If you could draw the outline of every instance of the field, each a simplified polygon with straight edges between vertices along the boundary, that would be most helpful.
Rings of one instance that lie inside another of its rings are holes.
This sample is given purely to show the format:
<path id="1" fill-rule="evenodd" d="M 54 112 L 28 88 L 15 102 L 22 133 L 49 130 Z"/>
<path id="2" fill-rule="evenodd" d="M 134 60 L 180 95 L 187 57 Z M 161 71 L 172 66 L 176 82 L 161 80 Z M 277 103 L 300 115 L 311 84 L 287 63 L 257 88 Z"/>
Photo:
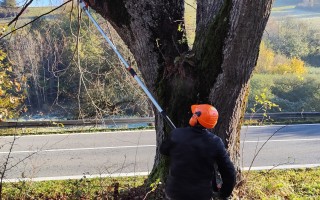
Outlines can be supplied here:
<path id="1" fill-rule="evenodd" d="M 320 12 L 313 11 L 301 9 L 296 7 L 299 1 L 295 0 L 277 0 L 274 4 L 271 12 L 270 21 L 285 21 L 289 18 L 297 19 L 304 23 L 308 24 L 308 26 L 314 29 L 320 29 Z M 185 0 L 185 8 L 186 12 L 185 13 L 186 25 L 187 37 L 189 46 L 192 46 L 193 41 L 195 37 L 196 17 L 196 4 L 195 0 Z M 268 31 L 268 26 L 267 29 Z"/>
<path id="2" fill-rule="evenodd" d="M 20 17 L 18 21 L 17 25 L 20 26 L 26 23 L 27 23 L 36 17 L 37 17 L 50 11 L 56 7 L 30 7 L 29 9 L 28 7 Z M 3 25 L 11 21 L 14 17 L 8 17 L 4 18 L 0 18 L 0 24 Z M 64 10 L 62 9 L 58 9 L 58 10 L 53 12 L 48 15 L 47 16 L 47 17 L 51 17 L 57 14 L 62 11 Z M 5 10 L 1 8 L 0 7 L 0 12 L 5 12 Z M 19 13 L 17 12 L 21 9 L 17 9 L 19 10 L 14 13 Z"/>
<path id="3" fill-rule="evenodd" d="M 293 1 L 283 1 L 283 3 L 275 3 L 272 9 L 271 16 L 270 15 L 271 20 L 281 21 L 285 21 L 289 18 L 297 19 L 298 20 L 307 24 L 314 29 L 320 29 L 319 23 L 320 21 L 320 9 L 316 10 L 312 10 L 303 8 L 304 7 L 299 7 L 297 3 Z"/>

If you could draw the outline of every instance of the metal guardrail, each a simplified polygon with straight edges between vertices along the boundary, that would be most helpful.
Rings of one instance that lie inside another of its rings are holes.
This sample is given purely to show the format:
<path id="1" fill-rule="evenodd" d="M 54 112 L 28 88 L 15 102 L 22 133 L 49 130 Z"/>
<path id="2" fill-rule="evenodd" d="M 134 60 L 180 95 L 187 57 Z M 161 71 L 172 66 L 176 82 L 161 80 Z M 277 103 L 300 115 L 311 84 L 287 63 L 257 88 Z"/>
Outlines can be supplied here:
<path id="1" fill-rule="evenodd" d="M 146 123 L 154 123 L 154 117 L 144 117 L 142 118 L 127 118 L 105 119 L 96 119 L 74 120 L 63 120 L 41 121 L 12 121 L 0 122 L 0 128 L 21 127 L 54 127 L 62 125 L 65 126 L 83 126 L 106 125 L 118 125 L 123 124 Z M 274 120 L 293 119 L 303 119 L 320 118 L 320 112 L 294 112 L 296 113 L 291 112 L 283 113 L 266 113 L 266 115 L 262 113 L 255 113 L 251 114 L 249 113 L 245 114 L 245 119 L 249 119 L 260 120 L 270 118 Z"/>
<path id="2" fill-rule="evenodd" d="M 316 118 L 320 118 L 320 112 L 285 112 L 281 113 L 265 113 L 267 114 L 261 113 L 254 113 L 250 114 L 250 113 L 245 114 L 245 119 L 255 119 L 260 120 L 268 118 L 276 120 L 285 119 L 305 119 Z"/>
<path id="3" fill-rule="evenodd" d="M 127 118 L 105 119 L 96 119 L 74 120 L 63 120 L 41 121 L 12 121 L 0 122 L 0 128 L 21 127 L 39 127 L 43 126 L 52 127 L 63 125 L 64 126 L 81 126 L 108 125 L 117 125 L 124 124 L 145 123 L 153 123 L 154 121 L 154 117 L 146 117 L 142 118 Z"/>

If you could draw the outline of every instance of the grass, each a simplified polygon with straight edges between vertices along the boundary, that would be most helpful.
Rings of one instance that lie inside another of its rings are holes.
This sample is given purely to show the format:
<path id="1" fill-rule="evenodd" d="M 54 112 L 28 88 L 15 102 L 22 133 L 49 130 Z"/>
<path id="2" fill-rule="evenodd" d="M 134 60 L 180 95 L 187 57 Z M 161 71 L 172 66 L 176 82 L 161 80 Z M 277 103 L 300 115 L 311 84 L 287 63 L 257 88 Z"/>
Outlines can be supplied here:
<path id="1" fill-rule="evenodd" d="M 243 126 L 247 126 L 264 125 L 281 125 L 298 124 L 313 124 L 320 123 L 320 119 L 314 118 L 309 118 L 311 119 L 305 118 L 307 119 L 287 119 L 279 120 L 275 121 L 271 119 L 272 120 L 265 120 L 262 122 L 259 120 L 246 120 L 243 124 Z"/>
<path id="2" fill-rule="evenodd" d="M 92 126 L 86 126 L 80 127 L 82 126 L 74 127 L 36 127 L 16 128 L 8 128 L 0 129 L 0 136 L 4 136 L 23 135 L 34 135 L 55 134 L 64 134 L 90 132 L 109 132 L 116 131 L 137 130 L 143 130 L 154 129 L 154 126 L 130 128 L 129 129 L 127 125 L 124 125 L 113 128 L 109 128 Z"/>
<path id="3" fill-rule="evenodd" d="M 308 74 L 316 75 L 319 76 L 320 74 L 320 68 L 318 67 L 308 67 Z"/>
<path id="4" fill-rule="evenodd" d="M 262 171 L 252 172 L 247 172 L 243 173 L 248 176 L 247 177 L 246 183 L 243 189 L 243 199 L 269 199 L 267 200 L 276 199 L 306 199 L 313 200 L 319 199 L 320 193 L 320 168 L 316 168 L 314 169 L 305 169 L 283 170 Z"/>
<path id="5" fill-rule="evenodd" d="M 19 26 L 29 22 L 30 21 L 35 17 L 39 16 L 50 11 L 56 7 L 52 7 L 48 6 L 50 7 L 28 7 L 20 17 L 16 25 Z M 0 24 L 4 24 L 3 25 L 8 23 L 14 18 L 12 17 L 10 18 L 0 18 Z M 64 11 L 63 9 L 59 9 L 55 11 L 47 15 L 47 16 L 51 16 L 56 15 Z M 20 10 L 21 9 L 17 10 L 20 11 Z M 1 8 L 0 10 L 1 12 Z M 67 12 L 66 10 L 65 12 Z"/>
<path id="6" fill-rule="evenodd" d="M 3 195 L 3 199 L 106 199 L 110 199 L 115 195 L 120 195 L 124 196 L 128 194 L 132 188 L 137 188 L 142 185 L 147 177 L 144 176 L 116 178 L 116 179 L 111 177 L 107 178 L 97 178 L 89 179 L 84 176 L 81 180 L 70 180 L 48 181 L 35 182 L 27 181 L 28 182 L 23 181 L 15 183 L 4 183 Z"/>
<path id="7" fill-rule="evenodd" d="M 31 7 L 27 8 L 27 9 L 22 16 L 25 17 L 33 17 L 38 16 L 40 15 L 48 12 L 55 8 L 56 7 Z M 63 9 L 59 9 L 57 10 L 50 14 L 59 14 L 62 10 Z"/>
<path id="8" fill-rule="evenodd" d="M 108 199 L 112 199 L 116 196 L 120 199 L 142 199 L 146 196 L 148 192 L 150 193 L 146 199 L 163 199 L 163 185 L 159 184 L 155 184 L 150 187 L 143 187 L 146 176 L 141 176 L 137 177 L 107 178 L 99 178 L 89 179 L 85 177 L 79 180 L 48 181 L 36 182 L 28 182 L 4 183 L 3 195 L 3 199 Z M 266 171 L 256 171 L 244 172 L 245 179 L 243 183 L 235 192 L 242 200 L 251 199 L 285 199 L 289 200 L 300 199 L 319 199 L 320 193 L 320 168 L 315 168 L 311 169 L 276 170 Z M 153 192 L 149 191 L 153 188 Z"/>

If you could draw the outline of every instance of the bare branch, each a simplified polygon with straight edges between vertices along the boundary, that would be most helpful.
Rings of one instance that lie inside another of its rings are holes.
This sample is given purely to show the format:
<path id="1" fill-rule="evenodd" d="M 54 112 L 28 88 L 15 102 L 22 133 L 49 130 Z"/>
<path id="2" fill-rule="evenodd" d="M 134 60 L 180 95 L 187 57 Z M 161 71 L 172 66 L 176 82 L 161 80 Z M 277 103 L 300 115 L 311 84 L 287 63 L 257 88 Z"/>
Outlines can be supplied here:
<path id="1" fill-rule="evenodd" d="M 26 3 L 19 13 L 17 14 L 15 18 L 8 23 L 8 27 L 9 26 L 14 22 L 17 21 L 22 14 L 25 10 L 33 1 L 34 0 L 30 0 L 30 1 Z"/>
<path id="2" fill-rule="evenodd" d="M 21 29 L 30 24 L 36 21 L 42 17 L 49 14 L 58 9 L 62 7 L 68 3 L 73 1 L 71 0 L 69 0 L 59 6 L 55 8 L 50 11 L 39 16 L 27 23 L 15 29 L 0 37 L 0 40 L 13 33 L 20 29 Z"/>
<path id="3" fill-rule="evenodd" d="M 288 126 L 286 125 L 284 126 L 283 126 L 275 131 L 263 144 L 255 154 L 253 159 L 252 160 L 248 171 L 250 171 L 251 168 L 255 160 L 259 154 L 260 152 L 269 141 L 274 135 L 282 129 Z"/>

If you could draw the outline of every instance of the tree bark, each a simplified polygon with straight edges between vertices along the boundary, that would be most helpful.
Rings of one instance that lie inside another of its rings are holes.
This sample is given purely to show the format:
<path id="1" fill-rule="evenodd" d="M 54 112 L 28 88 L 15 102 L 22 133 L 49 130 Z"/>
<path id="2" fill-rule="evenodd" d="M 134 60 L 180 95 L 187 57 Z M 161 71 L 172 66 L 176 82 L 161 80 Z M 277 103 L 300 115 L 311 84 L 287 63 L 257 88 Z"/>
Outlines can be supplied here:
<path id="1" fill-rule="evenodd" d="M 248 83 L 256 63 L 261 40 L 270 12 L 273 0 L 258 1 L 252 0 L 197 0 L 197 6 L 196 35 L 192 50 L 188 48 L 184 28 L 184 0 L 165 0 L 161 1 L 153 0 L 138 0 L 134 1 L 126 0 L 97 0 L 89 2 L 90 6 L 110 22 L 133 54 L 147 86 L 162 107 L 177 126 L 186 126 L 191 115 L 190 106 L 196 103 L 210 103 L 216 107 L 220 115 L 219 121 L 214 132 L 222 138 L 225 143 L 236 166 L 240 167 L 239 157 L 240 131 L 240 120 L 245 103 L 247 93 Z M 158 113 L 156 116 L 157 147 L 160 145 L 170 130 Z M 160 155 L 157 149 L 153 175 L 162 176 L 166 174 L 167 161 Z"/>

